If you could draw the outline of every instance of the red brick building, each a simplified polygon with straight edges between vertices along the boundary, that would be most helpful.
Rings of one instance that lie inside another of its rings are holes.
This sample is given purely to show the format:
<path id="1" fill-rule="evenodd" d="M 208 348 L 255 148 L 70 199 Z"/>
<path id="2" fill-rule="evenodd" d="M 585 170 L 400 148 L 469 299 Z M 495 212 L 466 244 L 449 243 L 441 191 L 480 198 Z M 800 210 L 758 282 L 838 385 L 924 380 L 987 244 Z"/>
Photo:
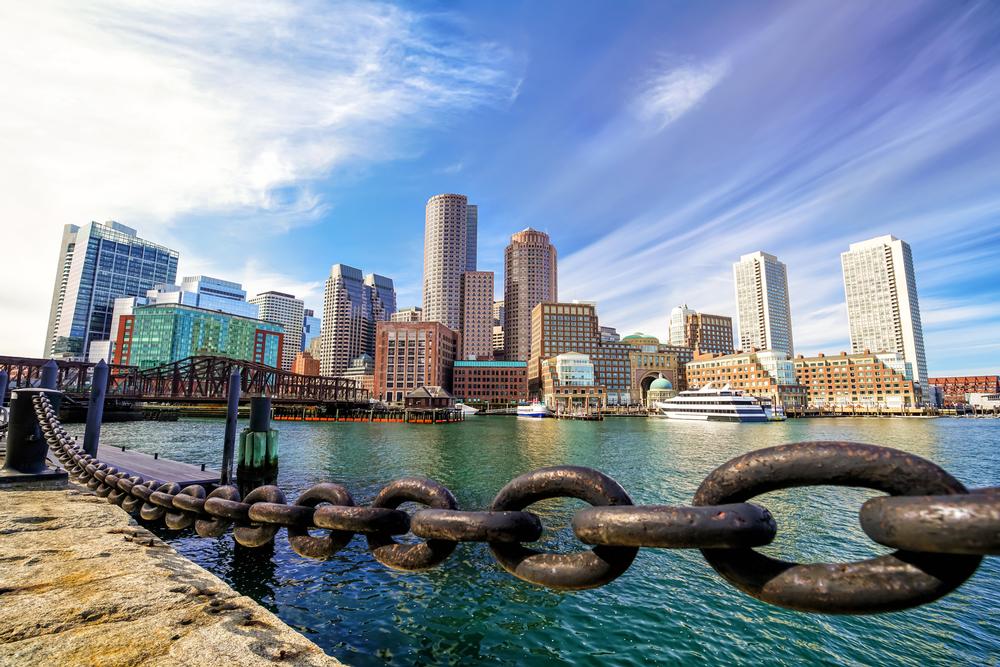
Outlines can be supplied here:
<path id="1" fill-rule="evenodd" d="M 312 356 L 308 351 L 304 351 L 297 354 L 293 362 L 291 369 L 293 373 L 310 376 L 320 376 L 320 361 Z"/>
<path id="2" fill-rule="evenodd" d="M 373 398 L 394 403 L 402 403 L 407 394 L 422 386 L 439 386 L 450 392 L 453 387 L 453 367 L 459 348 L 459 336 L 457 332 L 438 322 L 395 322 L 379 321 L 376 326 Z"/>
<path id="3" fill-rule="evenodd" d="M 528 395 L 527 382 L 527 363 L 523 361 L 456 361 L 454 366 L 453 383 L 453 395 L 460 400 L 467 402 L 472 401 L 506 404 L 527 399 Z"/>
<path id="4" fill-rule="evenodd" d="M 992 375 L 990 376 L 964 376 L 933 378 L 929 378 L 930 385 L 941 387 L 943 395 L 943 407 L 950 407 L 967 404 L 966 394 L 973 393 L 993 394 L 1000 393 L 1000 376 Z"/>

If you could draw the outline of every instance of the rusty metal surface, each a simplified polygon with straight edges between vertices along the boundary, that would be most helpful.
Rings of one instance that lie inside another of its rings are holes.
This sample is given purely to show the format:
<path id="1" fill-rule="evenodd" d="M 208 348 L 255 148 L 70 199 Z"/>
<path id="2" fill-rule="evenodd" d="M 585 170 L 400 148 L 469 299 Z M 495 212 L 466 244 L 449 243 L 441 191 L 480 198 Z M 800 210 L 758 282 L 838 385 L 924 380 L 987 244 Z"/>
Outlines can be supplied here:
<path id="1" fill-rule="evenodd" d="M 518 543 L 490 542 L 490 548 L 498 562 L 509 572 L 519 578 L 532 583 L 562 590 L 577 590 L 601 586 L 615 579 L 627 570 L 639 550 L 634 546 L 598 546 L 588 550 L 565 554 L 548 553 L 527 548 Z M 519 476 L 507 484 L 497 495 L 492 504 L 492 511 L 521 510 L 537 501 L 559 497 L 577 498 L 593 505 L 633 505 L 630 497 L 615 480 L 596 470 L 575 466 L 556 466 L 541 469 Z"/>
<path id="2" fill-rule="evenodd" d="M 977 489 L 965 496 L 906 496 L 873 498 L 863 504 L 860 513 L 861 527 L 873 541 L 893 548 L 925 552 L 959 554 L 981 554 L 1000 555 L 1000 503 L 997 496 L 1000 489 Z"/>
<path id="3" fill-rule="evenodd" d="M 768 510 L 753 504 L 738 503 L 704 507 L 685 507 L 658 505 L 586 508 L 576 513 L 572 524 L 576 536 L 585 543 L 599 545 L 622 545 L 640 547 L 675 548 L 728 548 L 761 546 L 770 543 L 776 534 L 776 523 Z"/>
<path id="4" fill-rule="evenodd" d="M 162 519 L 171 530 L 193 526 L 201 537 L 219 537 L 231 528 L 240 545 L 256 547 L 270 543 L 284 526 L 294 552 L 306 558 L 329 559 L 356 535 L 364 535 L 375 559 L 388 567 L 404 570 L 425 570 L 443 562 L 461 542 L 486 542 L 503 569 L 532 584 L 568 591 L 607 584 L 628 569 L 639 548 L 698 548 L 711 566 L 735 587 L 768 603 L 808 612 L 861 614 L 903 609 L 930 602 L 955 589 L 975 572 L 983 555 L 1000 553 L 1000 488 L 969 491 L 945 471 L 927 460 L 894 449 L 854 443 L 807 442 L 759 450 L 731 460 L 709 474 L 696 492 L 693 506 L 635 505 L 619 483 L 595 469 L 570 466 L 543 468 L 517 477 L 500 490 L 488 511 L 461 511 L 451 491 L 432 479 L 406 478 L 388 483 L 368 507 L 356 506 L 347 488 L 333 483 L 316 484 L 289 505 L 278 486 L 257 487 L 243 498 L 235 487 L 224 486 L 207 493 L 201 485 L 180 486 L 124 473 L 83 452 L 66 433 L 44 395 L 33 400 L 44 438 L 71 475 L 111 502 L 152 522 Z M 750 548 L 770 543 L 776 532 L 775 520 L 766 508 L 746 501 L 766 492 L 811 485 L 865 486 L 891 495 L 870 499 L 860 510 L 861 526 L 873 540 L 901 551 L 856 563 L 800 564 L 770 558 Z M 533 503 L 552 498 L 577 498 L 593 505 L 576 512 L 571 525 L 578 539 L 594 548 L 566 554 L 537 551 L 524 546 L 541 538 L 544 529 L 537 515 L 525 510 Z M 422 541 L 403 545 L 392 537 L 409 532 Z M 397 508 L 406 502 L 427 506 L 410 514 Z"/>

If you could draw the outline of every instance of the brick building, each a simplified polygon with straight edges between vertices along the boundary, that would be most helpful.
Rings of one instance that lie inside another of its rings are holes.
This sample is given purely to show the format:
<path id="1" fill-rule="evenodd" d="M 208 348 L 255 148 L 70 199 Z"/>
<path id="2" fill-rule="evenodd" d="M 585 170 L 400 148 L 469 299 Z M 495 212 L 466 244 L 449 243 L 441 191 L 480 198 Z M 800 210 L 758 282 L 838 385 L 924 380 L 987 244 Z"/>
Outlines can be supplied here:
<path id="1" fill-rule="evenodd" d="M 293 373 L 310 376 L 320 376 L 320 361 L 314 357 L 307 351 L 302 351 L 297 354 L 293 362 L 291 369 Z"/>
<path id="2" fill-rule="evenodd" d="M 522 361 L 461 361 L 455 361 L 453 377 L 453 395 L 464 402 L 475 401 L 506 404 L 524 400 L 528 398 L 527 381 L 527 363 Z"/>
<path id="3" fill-rule="evenodd" d="M 910 366 L 896 353 L 864 354 L 842 354 L 828 357 L 822 354 L 812 357 L 797 356 L 794 361 L 796 381 L 806 388 L 808 405 L 812 407 L 877 407 L 892 408 L 913 407 L 919 404 L 919 390 L 913 382 Z"/>
<path id="4" fill-rule="evenodd" d="M 452 388 L 453 367 L 459 348 L 459 336 L 455 331 L 438 322 L 395 322 L 379 321 L 376 327 L 373 397 L 380 400 L 397 403 L 403 402 L 405 395 L 422 386 L 440 386 L 449 392 Z"/>
<path id="5" fill-rule="evenodd" d="M 700 355 L 686 365 L 686 381 L 689 389 L 698 389 L 711 383 L 717 389 L 729 384 L 731 389 L 743 391 L 748 394 L 771 401 L 774 406 L 790 410 L 797 410 L 806 407 L 806 388 L 796 382 L 793 362 L 782 352 L 768 350 L 752 351 L 728 355 Z"/>
<path id="6" fill-rule="evenodd" d="M 929 380 L 930 385 L 940 387 L 943 394 L 943 407 L 952 407 L 969 403 L 965 395 L 970 393 L 991 394 L 1000 393 L 1000 376 L 994 375 L 982 376 L 962 376 L 931 378 Z"/>

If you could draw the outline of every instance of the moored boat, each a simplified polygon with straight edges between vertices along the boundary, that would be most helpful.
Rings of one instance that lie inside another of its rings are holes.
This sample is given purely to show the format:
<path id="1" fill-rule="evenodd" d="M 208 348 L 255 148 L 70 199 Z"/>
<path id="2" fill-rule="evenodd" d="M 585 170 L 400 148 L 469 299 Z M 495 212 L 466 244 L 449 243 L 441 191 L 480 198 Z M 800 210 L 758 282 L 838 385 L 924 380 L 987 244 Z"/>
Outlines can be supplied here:
<path id="1" fill-rule="evenodd" d="M 529 418 L 543 418 L 552 416 L 551 410 L 543 403 L 538 401 L 527 403 L 522 403 L 517 406 L 517 416 Z"/>
<path id="2" fill-rule="evenodd" d="M 654 404 L 660 415 L 670 419 L 685 420 L 743 422 L 766 422 L 774 420 L 765 410 L 760 401 L 755 397 L 733 389 L 729 385 L 717 390 L 710 384 L 700 389 L 680 392 L 676 397 Z"/>

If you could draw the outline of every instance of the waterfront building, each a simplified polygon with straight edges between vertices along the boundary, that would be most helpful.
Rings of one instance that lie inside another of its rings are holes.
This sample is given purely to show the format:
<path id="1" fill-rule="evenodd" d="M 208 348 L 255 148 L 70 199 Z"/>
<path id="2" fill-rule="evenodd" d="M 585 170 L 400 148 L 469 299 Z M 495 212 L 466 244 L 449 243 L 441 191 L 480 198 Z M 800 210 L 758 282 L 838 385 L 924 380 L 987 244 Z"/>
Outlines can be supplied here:
<path id="1" fill-rule="evenodd" d="M 775 406 L 790 410 L 800 410 L 806 406 L 806 388 L 796 382 L 794 363 L 784 352 L 775 350 L 753 350 L 729 355 L 704 354 L 696 357 L 685 365 L 687 389 L 696 390 L 709 384 L 718 389 L 726 386 L 769 401 Z"/>
<path id="2" fill-rule="evenodd" d="M 216 311 L 254 319 L 258 318 L 259 306 L 246 302 L 246 293 L 239 283 L 206 276 L 185 276 L 179 284 L 159 283 L 146 291 L 144 296 L 129 296 L 116 298 L 113 303 L 111 325 L 111 337 L 106 341 L 92 341 L 92 345 L 99 344 L 102 348 L 106 346 L 110 355 L 109 359 L 116 356 L 115 344 L 121 333 L 122 317 L 132 315 L 137 306 L 156 304 L 175 304 Z"/>
<path id="3" fill-rule="evenodd" d="M 595 375 L 595 366 L 586 353 L 566 352 L 543 360 L 541 368 L 543 402 L 552 410 L 558 413 L 562 412 L 589 411 L 603 408 L 606 404 L 604 387 L 599 384 Z"/>
<path id="4" fill-rule="evenodd" d="M 1000 393 L 991 393 L 989 394 L 974 392 L 966 395 L 965 400 L 969 406 L 978 411 L 991 411 L 995 413 L 1000 410 Z"/>
<path id="5" fill-rule="evenodd" d="M 786 266 L 773 255 L 760 251 L 741 256 L 733 266 L 735 282 L 740 345 L 743 350 L 758 349 L 782 352 L 790 358 L 794 354 L 791 317 Z"/>
<path id="6" fill-rule="evenodd" d="M 942 394 L 942 406 L 948 408 L 968 404 L 967 395 L 972 393 L 985 394 L 993 394 L 1000 393 L 1000 375 L 982 375 L 980 376 L 956 376 L 932 378 L 928 380 L 930 387 L 939 387 Z"/>
<path id="7" fill-rule="evenodd" d="M 621 338 L 615 327 L 601 326 L 599 329 L 601 342 L 620 342 Z"/>
<path id="8" fill-rule="evenodd" d="M 303 330 L 305 321 L 305 313 L 304 302 L 293 295 L 275 291 L 266 291 L 249 300 L 249 303 L 257 306 L 259 310 L 258 319 L 274 322 L 282 325 L 285 337 L 280 368 L 284 370 L 291 370 L 297 354 L 301 351 Z"/>
<path id="9" fill-rule="evenodd" d="M 808 407 L 833 408 L 858 407 L 869 409 L 885 408 L 894 409 L 917 406 L 919 399 L 919 391 L 915 386 L 912 374 L 912 366 L 896 353 L 872 353 L 850 354 L 842 352 L 837 356 L 828 356 L 821 354 L 811 357 L 797 356 L 794 360 L 796 382 L 806 388 Z"/>
<path id="10" fill-rule="evenodd" d="M 310 376 L 320 376 L 320 361 L 316 358 L 308 351 L 300 351 L 296 356 L 291 369 L 293 373 Z"/>
<path id="11" fill-rule="evenodd" d="M 572 303 L 544 302 L 536 305 L 532 311 L 530 349 L 531 353 L 528 364 L 528 381 L 530 394 L 538 394 L 542 387 L 542 365 L 545 360 L 563 353 L 575 352 L 587 355 L 589 361 L 595 368 L 597 384 L 602 387 L 602 401 L 610 405 L 626 405 L 632 403 L 630 360 L 631 347 L 625 342 L 602 342 L 595 304 L 578 302 Z M 508 311 L 508 323 L 510 323 L 512 311 Z"/>
<path id="12" fill-rule="evenodd" d="M 696 353 L 734 354 L 733 324 L 731 317 L 697 312 L 688 312 L 685 322 L 683 346 L 690 348 Z"/>
<path id="13" fill-rule="evenodd" d="M 450 409 L 455 407 L 455 397 L 441 386 L 421 386 L 414 390 L 407 393 L 404 400 L 404 407 L 408 409 Z"/>
<path id="14" fill-rule="evenodd" d="M 461 316 L 460 320 L 461 348 L 460 359 L 493 359 L 493 310 L 494 276 L 493 272 L 481 271 L 468 271 L 462 274 L 461 287 Z"/>
<path id="15" fill-rule="evenodd" d="M 462 274 L 468 271 L 476 271 L 477 207 L 469 205 L 466 195 L 454 194 L 440 194 L 432 197 L 427 201 L 425 212 L 424 263 L 423 270 L 423 315 L 425 320 L 441 323 L 452 329 L 459 329 L 461 325 L 461 288 Z"/>
<path id="16" fill-rule="evenodd" d="M 679 346 L 687 346 L 687 318 L 689 314 L 696 313 L 685 304 L 674 307 L 671 311 L 669 319 L 669 327 L 668 344 Z"/>
<path id="17" fill-rule="evenodd" d="M 382 321 L 376 325 L 375 358 L 373 396 L 386 402 L 400 403 L 408 392 L 425 385 L 441 386 L 448 390 L 452 388 L 453 365 L 459 350 L 459 336 L 455 331 L 438 322 L 400 323 Z"/>
<path id="18" fill-rule="evenodd" d="M 678 393 L 671 381 L 661 375 L 650 383 L 646 397 L 645 405 L 649 408 L 653 407 L 655 403 L 666 401 L 677 396 Z"/>
<path id="19" fill-rule="evenodd" d="M 918 385 L 925 385 L 928 380 L 921 321 L 911 249 L 908 243 L 888 234 L 850 245 L 849 250 L 841 254 L 852 353 L 860 353 L 866 350 L 898 353 L 913 366 L 914 380 Z"/>
<path id="20" fill-rule="evenodd" d="M 357 385 L 371 394 L 374 388 L 374 369 L 375 363 L 373 358 L 369 354 L 364 354 L 350 361 L 349 367 L 342 373 L 343 377 L 354 380 Z"/>
<path id="21" fill-rule="evenodd" d="M 622 343 L 630 346 L 629 357 L 631 381 L 630 391 L 632 404 L 648 404 L 650 390 L 657 379 L 664 378 L 670 382 L 672 387 L 681 387 L 683 364 L 691 360 L 691 352 L 689 348 L 677 348 L 660 344 L 657 338 L 640 333 L 635 333 L 623 338 Z"/>
<path id="22" fill-rule="evenodd" d="M 522 361 L 504 361 L 460 360 L 455 362 L 453 376 L 453 394 L 464 402 L 478 402 L 507 405 L 528 399 L 527 382 L 527 363 Z"/>
<path id="23" fill-rule="evenodd" d="M 364 353 L 374 357 L 374 337 L 375 327 L 378 322 L 388 320 L 395 311 L 396 299 L 392 279 L 375 274 L 363 275 L 360 269 L 341 264 L 334 264 L 325 285 L 323 313 L 320 338 L 320 353 L 321 371 L 324 376 L 334 376 L 341 375 L 353 359 Z"/>
<path id="24" fill-rule="evenodd" d="M 557 253 L 547 234 L 528 228 L 513 235 L 505 251 L 504 320 L 504 334 L 505 356 L 506 360 L 528 360 L 532 357 L 531 344 L 532 311 L 540 302 L 558 302 L 557 277 Z"/>
<path id="25" fill-rule="evenodd" d="M 389 321 L 396 322 L 418 322 L 423 321 L 422 308 L 418 306 L 414 307 L 409 307 L 401 309 L 392 314 Z"/>
<path id="26" fill-rule="evenodd" d="M 114 354 L 114 363 L 137 366 L 141 369 L 156 367 L 193 356 L 214 355 L 255 362 L 275 367 L 279 366 L 282 353 L 284 333 L 280 324 L 214 310 L 209 310 L 177 303 L 158 303 L 136 306 L 132 315 L 122 316 Z"/>
<path id="27" fill-rule="evenodd" d="M 304 309 L 303 314 L 302 337 L 300 348 L 301 352 L 307 350 L 312 340 L 319 338 L 321 327 L 321 322 L 320 318 L 315 317 L 315 312 L 311 309 Z"/>
<path id="28" fill-rule="evenodd" d="M 86 358 L 92 341 L 108 341 L 113 337 L 112 322 L 114 300 L 119 297 L 142 295 L 158 283 L 172 283 L 176 278 L 178 251 L 138 238 L 136 230 L 113 221 L 103 223 L 91 222 L 82 226 L 64 225 L 50 306 L 44 351 L 44 357 Z"/>

